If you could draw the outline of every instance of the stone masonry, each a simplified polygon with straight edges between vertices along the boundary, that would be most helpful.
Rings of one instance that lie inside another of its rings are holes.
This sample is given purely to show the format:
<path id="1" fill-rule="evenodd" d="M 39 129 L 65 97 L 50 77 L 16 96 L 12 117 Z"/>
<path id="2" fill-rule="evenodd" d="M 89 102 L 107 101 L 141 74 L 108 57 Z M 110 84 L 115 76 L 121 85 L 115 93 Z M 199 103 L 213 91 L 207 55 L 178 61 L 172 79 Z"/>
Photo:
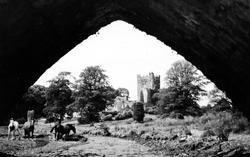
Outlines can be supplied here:
<path id="1" fill-rule="evenodd" d="M 149 75 L 145 76 L 137 75 L 137 101 L 139 101 L 145 103 L 151 103 L 152 95 L 160 89 L 160 76 L 155 76 L 153 72 L 150 72 Z"/>

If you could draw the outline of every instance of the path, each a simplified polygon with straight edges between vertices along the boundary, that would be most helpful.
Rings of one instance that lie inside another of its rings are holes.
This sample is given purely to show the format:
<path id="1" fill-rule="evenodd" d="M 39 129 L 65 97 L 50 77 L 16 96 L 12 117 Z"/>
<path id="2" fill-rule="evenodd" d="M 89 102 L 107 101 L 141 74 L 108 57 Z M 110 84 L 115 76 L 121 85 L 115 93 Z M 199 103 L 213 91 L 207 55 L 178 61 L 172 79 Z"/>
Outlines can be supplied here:
<path id="1" fill-rule="evenodd" d="M 154 152 L 149 151 L 150 148 L 139 144 L 134 141 L 130 141 L 128 140 L 110 137 L 96 136 L 86 136 L 89 140 L 86 142 L 75 142 L 57 141 L 51 140 L 47 145 L 40 147 L 35 147 L 35 140 L 31 140 L 23 139 L 19 141 L 18 140 L 12 141 L 8 141 L 6 136 L 4 137 L 0 137 L 0 146 L 1 150 L 0 152 L 9 153 L 13 155 L 22 156 L 51 156 L 85 156 L 83 157 L 91 156 L 91 157 L 95 156 L 108 157 L 126 156 L 132 157 L 136 156 L 143 157 L 157 157 L 162 155 L 152 153 Z"/>
<path id="2" fill-rule="evenodd" d="M 138 144 L 135 142 L 122 139 L 107 137 L 89 137 L 89 141 L 88 143 L 84 145 L 80 145 L 72 147 L 70 147 L 67 151 L 63 151 L 61 155 L 68 154 L 72 155 L 79 154 L 83 155 L 86 154 L 95 154 L 100 156 L 104 156 L 104 155 L 109 157 L 113 156 L 117 157 L 118 156 L 140 156 L 147 157 L 160 156 L 158 155 L 154 155 L 153 153 L 149 152 L 149 148 Z"/>
<path id="3" fill-rule="evenodd" d="M 111 137 L 95 136 L 86 136 L 89 140 L 86 142 L 76 142 L 56 141 L 52 140 L 52 134 L 48 134 L 52 124 L 45 124 L 40 120 L 38 125 L 36 125 L 35 134 L 45 134 L 49 135 L 46 145 L 39 147 L 36 146 L 37 142 L 35 139 L 31 140 L 23 139 L 19 141 L 8 141 L 6 136 L 0 136 L 0 148 L 1 148 L 0 152 L 9 153 L 13 155 L 22 156 L 99 156 L 104 157 L 102 156 L 109 157 L 126 156 L 132 157 L 136 156 L 143 157 L 158 157 L 162 155 L 152 153 L 149 147 L 141 145 L 133 141 Z M 7 132 L 6 127 L 0 127 L 0 134 L 6 134 Z M 86 128 L 83 126 L 77 126 L 77 132 L 81 133 L 80 132 Z"/>

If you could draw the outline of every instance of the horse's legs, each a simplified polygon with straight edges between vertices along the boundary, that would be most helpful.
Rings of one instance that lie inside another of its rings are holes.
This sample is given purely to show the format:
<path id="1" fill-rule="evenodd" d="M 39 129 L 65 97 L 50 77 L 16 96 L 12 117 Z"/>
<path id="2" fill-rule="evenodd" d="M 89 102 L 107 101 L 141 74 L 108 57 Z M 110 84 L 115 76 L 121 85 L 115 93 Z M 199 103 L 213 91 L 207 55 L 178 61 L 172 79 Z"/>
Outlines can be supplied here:
<path id="1" fill-rule="evenodd" d="M 18 138 L 20 141 L 21 135 L 21 134 L 19 128 L 16 129 L 18 133 Z"/>
<path id="2" fill-rule="evenodd" d="M 27 130 L 28 139 L 30 139 L 30 130 Z"/>
<path id="3" fill-rule="evenodd" d="M 28 136 L 27 131 L 28 130 L 24 129 L 24 137 L 27 138 Z"/>
<path id="4" fill-rule="evenodd" d="M 32 129 L 31 132 L 31 136 L 33 139 L 34 135 L 34 129 Z"/>
<path id="5" fill-rule="evenodd" d="M 21 135 L 22 135 L 19 129 L 20 128 L 17 128 L 18 136 L 19 141 L 21 139 Z"/>
<path id="6" fill-rule="evenodd" d="M 10 137 L 11 132 L 9 128 L 8 129 L 8 139 L 9 141 Z"/>
<path id="7" fill-rule="evenodd" d="M 29 131 L 26 127 L 26 129 L 24 129 L 24 134 L 25 138 L 29 138 Z"/>
<path id="8" fill-rule="evenodd" d="M 60 133 L 60 135 L 59 139 L 62 139 L 63 133 Z"/>
<path id="9" fill-rule="evenodd" d="M 57 134 L 56 140 L 59 140 L 60 133 L 58 131 Z"/>
<path id="10" fill-rule="evenodd" d="M 64 134 L 60 133 L 59 135 L 59 139 L 62 139 L 62 135 Z"/>
<path id="11" fill-rule="evenodd" d="M 57 133 L 56 140 L 60 140 L 62 138 L 62 134 L 59 130 Z"/>
<path id="12" fill-rule="evenodd" d="M 55 140 L 57 140 L 58 134 L 57 130 L 55 133 Z"/>
<path id="13" fill-rule="evenodd" d="M 15 138 L 15 130 L 16 132 L 15 128 L 12 132 L 12 138 L 10 139 L 14 140 Z"/>
<path id="14" fill-rule="evenodd" d="M 33 124 L 30 128 L 31 136 L 32 139 L 34 136 L 34 126 Z"/>

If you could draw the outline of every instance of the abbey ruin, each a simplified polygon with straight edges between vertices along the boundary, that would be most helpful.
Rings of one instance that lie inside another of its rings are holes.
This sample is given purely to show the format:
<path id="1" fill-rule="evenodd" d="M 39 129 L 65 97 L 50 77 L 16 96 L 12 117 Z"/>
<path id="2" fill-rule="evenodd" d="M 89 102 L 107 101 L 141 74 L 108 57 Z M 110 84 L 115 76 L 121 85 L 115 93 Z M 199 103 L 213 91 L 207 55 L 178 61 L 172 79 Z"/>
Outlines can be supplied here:
<path id="1" fill-rule="evenodd" d="M 160 89 L 160 76 L 155 76 L 153 72 L 150 72 L 149 75 L 145 76 L 137 75 L 137 101 L 139 101 L 145 103 L 151 103 L 152 95 Z"/>

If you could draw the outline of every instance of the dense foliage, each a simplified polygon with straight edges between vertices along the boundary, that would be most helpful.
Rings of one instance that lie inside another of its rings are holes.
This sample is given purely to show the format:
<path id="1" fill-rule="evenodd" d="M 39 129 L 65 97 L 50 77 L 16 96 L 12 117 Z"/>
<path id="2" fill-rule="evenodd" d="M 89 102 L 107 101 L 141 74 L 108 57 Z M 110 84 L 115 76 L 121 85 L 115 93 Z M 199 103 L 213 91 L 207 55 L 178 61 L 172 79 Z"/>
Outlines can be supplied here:
<path id="1" fill-rule="evenodd" d="M 21 99 L 16 106 L 15 110 L 15 114 L 17 118 L 18 117 L 26 119 L 28 109 L 29 110 L 34 110 L 35 112 L 35 118 L 38 118 L 44 115 L 42 111 L 44 107 L 44 105 L 46 101 L 45 95 L 46 91 L 46 87 L 45 87 L 41 85 L 34 85 L 30 87 L 29 87 L 28 91 L 23 95 Z"/>
<path id="2" fill-rule="evenodd" d="M 210 104 L 213 105 L 212 110 L 215 111 L 219 112 L 222 111 L 232 111 L 233 107 L 232 109 L 232 101 L 228 98 L 224 92 L 220 90 L 216 87 L 214 87 L 214 89 L 209 92 Z"/>
<path id="3" fill-rule="evenodd" d="M 140 102 L 137 102 L 133 104 L 133 119 L 138 122 L 143 122 L 144 116 L 144 104 Z"/>
<path id="4" fill-rule="evenodd" d="M 57 118 L 63 119 L 63 117 L 66 111 L 66 106 L 70 104 L 72 101 L 72 97 L 71 99 L 72 92 L 69 86 L 70 86 L 71 83 L 70 82 L 66 77 L 71 74 L 68 72 L 63 72 L 59 73 L 57 77 L 56 77 L 50 81 L 50 85 L 47 90 L 46 93 L 46 106 L 43 110 L 47 117 L 51 117 L 58 116 Z"/>
<path id="5" fill-rule="evenodd" d="M 129 96 L 129 90 L 125 88 L 118 88 L 117 91 L 119 96 L 126 97 L 128 98 Z"/>
<path id="6" fill-rule="evenodd" d="M 155 94 L 153 98 L 157 100 L 157 105 L 159 106 L 159 110 L 161 114 L 170 114 L 171 112 L 183 114 L 181 115 L 191 115 L 196 116 L 201 114 L 201 111 L 199 106 L 197 102 L 198 101 L 200 96 L 205 94 L 205 92 L 202 88 L 207 82 L 207 81 L 204 76 L 199 73 L 198 71 L 192 64 L 188 62 L 183 60 L 184 61 L 178 61 L 173 64 L 171 68 L 167 71 L 167 75 L 165 79 L 168 88 L 164 89 L 161 89 L 160 92 Z"/>
<path id="7" fill-rule="evenodd" d="M 104 70 L 99 66 L 90 66 L 86 68 L 80 73 L 80 77 L 79 80 L 77 80 L 75 96 L 76 98 L 74 103 L 69 106 L 72 106 L 70 107 L 81 111 L 81 117 L 79 120 L 80 123 L 87 123 L 95 121 L 99 121 L 99 116 L 98 112 L 105 110 L 107 106 L 113 104 L 115 98 L 118 94 L 118 92 L 110 86 L 107 79 L 108 79 L 107 75 L 105 75 Z"/>

